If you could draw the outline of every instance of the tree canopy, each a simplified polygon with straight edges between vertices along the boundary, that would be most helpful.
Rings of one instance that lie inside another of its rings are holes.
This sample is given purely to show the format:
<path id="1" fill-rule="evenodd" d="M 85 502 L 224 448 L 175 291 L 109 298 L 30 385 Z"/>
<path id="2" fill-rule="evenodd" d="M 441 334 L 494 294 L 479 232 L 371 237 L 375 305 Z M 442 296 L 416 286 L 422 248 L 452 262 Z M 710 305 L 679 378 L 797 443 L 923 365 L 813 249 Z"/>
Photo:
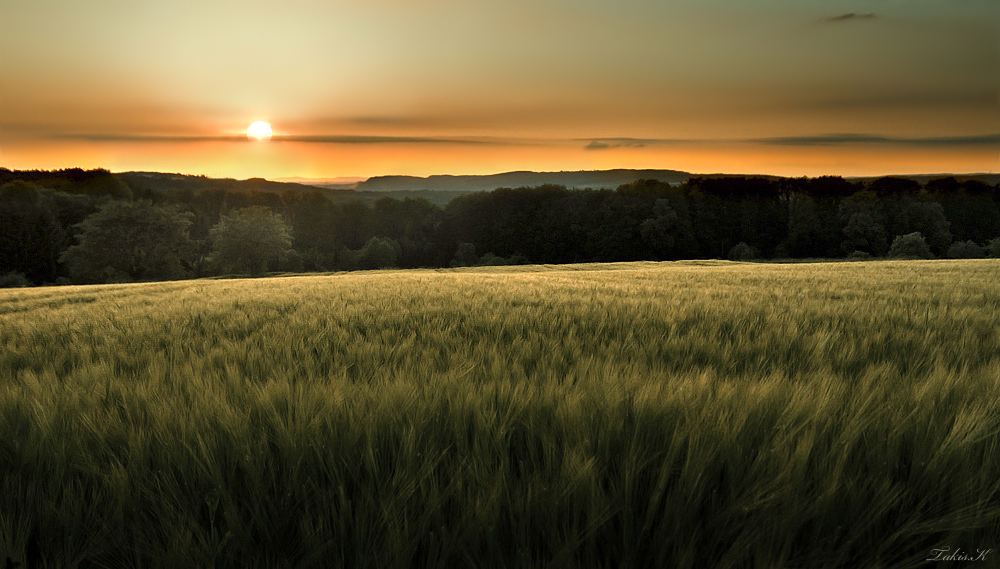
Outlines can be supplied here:
<path id="1" fill-rule="evenodd" d="M 213 244 L 212 261 L 224 271 L 244 274 L 261 275 L 285 260 L 291 250 L 292 240 L 291 229 L 280 215 L 263 206 L 252 206 L 236 210 L 222 216 L 220 222 L 210 231 Z"/>
<path id="2" fill-rule="evenodd" d="M 105 170 L 13 171 L 0 168 L 0 274 L 18 274 L 16 282 L 42 284 L 183 278 L 235 273 L 259 275 L 269 271 L 328 271 L 388 267 L 438 267 L 509 263 L 557 263 L 745 257 L 769 259 L 884 256 L 898 237 L 918 232 L 932 256 L 1000 256 L 1000 187 L 972 178 L 945 177 L 922 182 L 899 178 L 849 181 L 839 177 L 795 178 L 729 176 L 694 176 L 682 185 L 644 179 L 615 188 L 577 190 L 551 185 L 500 189 L 457 196 L 443 207 L 418 197 L 401 199 L 258 180 L 228 180 L 150 173 L 113 174 Z"/>
<path id="3" fill-rule="evenodd" d="M 188 234 L 193 214 L 181 211 L 178 206 L 155 205 L 149 200 L 107 202 L 95 213 L 76 226 L 79 231 L 78 243 L 64 252 L 60 258 L 76 281 L 95 282 L 121 280 L 164 280 L 182 278 L 186 273 L 185 265 L 191 263 L 195 245 Z"/>

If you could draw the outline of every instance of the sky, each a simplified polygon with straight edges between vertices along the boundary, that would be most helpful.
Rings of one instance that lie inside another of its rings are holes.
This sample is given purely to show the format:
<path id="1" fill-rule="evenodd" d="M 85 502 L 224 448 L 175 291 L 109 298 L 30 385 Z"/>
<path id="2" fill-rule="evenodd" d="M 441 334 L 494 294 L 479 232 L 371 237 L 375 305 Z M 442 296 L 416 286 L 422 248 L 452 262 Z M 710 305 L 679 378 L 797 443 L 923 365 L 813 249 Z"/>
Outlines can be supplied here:
<path id="1" fill-rule="evenodd" d="M 633 168 L 797 176 L 1000 172 L 1000 1 L 987 0 L 31 0 L 0 0 L 0 166 L 21 169 L 78 167 L 175 172 L 222 177 L 366 177 L 378 175 L 484 174 L 517 170 L 583 170 Z M 257 119 L 269 122 L 275 134 L 270 142 L 247 141 L 246 127 Z"/>

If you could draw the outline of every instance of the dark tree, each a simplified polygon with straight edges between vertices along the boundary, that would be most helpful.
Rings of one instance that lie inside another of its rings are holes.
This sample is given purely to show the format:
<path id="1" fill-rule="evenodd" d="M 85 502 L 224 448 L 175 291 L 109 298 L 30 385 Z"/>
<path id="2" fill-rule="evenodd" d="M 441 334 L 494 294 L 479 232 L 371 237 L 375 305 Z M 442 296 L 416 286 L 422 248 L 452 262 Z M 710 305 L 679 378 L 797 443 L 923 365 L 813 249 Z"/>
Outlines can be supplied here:
<path id="1" fill-rule="evenodd" d="M 475 246 L 471 243 L 460 243 L 457 248 L 451 264 L 452 267 L 472 266 L 478 264 L 479 258 L 477 255 Z"/>
<path id="2" fill-rule="evenodd" d="M 376 221 L 378 234 L 389 237 L 401 246 L 397 265 L 405 267 L 429 266 L 435 264 L 436 256 L 434 252 L 435 242 L 435 234 L 441 221 L 441 210 L 431 202 L 423 198 L 405 198 L 401 200 L 385 197 L 375 201 L 373 209 L 373 216 Z"/>
<path id="3" fill-rule="evenodd" d="M 678 258 L 681 244 L 683 239 L 680 218 L 676 211 L 669 205 L 669 201 L 661 198 L 657 200 L 654 207 L 653 216 L 643 221 L 640 227 L 640 232 L 643 242 L 652 250 L 654 255 L 660 259 L 674 259 Z"/>
<path id="4" fill-rule="evenodd" d="M 810 195 L 803 192 L 794 192 L 789 195 L 787 204 L 788 210 L 788 227 L 786 239 L 781 250 L 783 256 L 798 257 L 819 257 L 824 255 L 824 241 L 822 236 L 823 228 L 820 217 L 818 203 Z"/>
<path id="5" fill-rule="evenodd" d="M 59 255 L 66 244 L 67 234 L 59 222 L 55 203 L 49 192 L 32 183 L 16 180 L 0 186 L 0 273 L 16 271 L 35 283 L 53 282 L 59 274 Z"/>
<path id="6" fill-rule="evenodd" d="M 920 192 L 921 188 L 919 183 L 911 179 L 894 177 L 884 177 L 875 180 L 869 183 L 868 189 L 874 192 L 881 198 L 915 196 Z"/>
<path id="7" fill-rule="evenodd" d="M 211 232 L 213 244 L 212 262 L 224 271 L 255 275 L 261 275 L 285 260 L 291 249 L 292 238 L 290 228 L 280 216 L 264 206 L 252 206 L 234 211 L 224 216 Z"/>
<path id="8" fill-rule="evenodd" d="M 887 256 L 899 258 L 915 258 L 930 259 L 934 257 L 930 249 L 923 236 L 918 232 L 914 232 L 905 235 L 901 235 L 896 237 L 893 242 Z"/>
<path id="9" fill-rule="evenodd" d="M 359 252 L 358 259 L 359 268 L 364 269 L 376 269 L 393 267 L 397 265 L 397 261 L 401 253 L 400 246 L 395 240 L 385 237 L 372 237 Z"/>
<path id="10" fill-rule="evenodd" d="M 158 206 L 147 200 L 133 201 L 110 201 L 78 225 L 78 244 L 71 247 L 62 255 L 61 260 L 75 279 L 87 282 L 100 282 L 130 280 L 165 280 L 182 278 L 188 275 L 186 268 L 191 263 L 194 246 L 188 232 L 192 215 L 174 206 Z"/>
<path id="11" fill-rule="evenodd" d="M 983 248 L 976 244 L 974 241 L 969 240 L 964 242 L 956 242 L 951 245 L 948 250 L 947 253 L 948 258 L 981 258 L 985 256 Z"/>
<path id="12" fill-rule="evenodd" d="M 1000 258 L 1000 236 L 989 241 L 984 245 L 983 249 L 985 256 L 992 258 Z"/>
<path id="13" fill-rule="evenodd" d="M 927 190 L 930 197 L 942 205 L 944 214 L 950 224 L 949 228 L 955 241 L 965 241 L 972 240 L 978 243 L 984 242 L 995 236 L 1000 234 L 1000 204 L 997 200 L 997 192 L 988 185 L 972 180 L 960 183 L 953 177 L 934 180 L 928 183 Z"/>
<path id="14" fill-rule="evenodd" d="M 877 256 L 884 255 L 888 247 L 888 235 L 884 227 L 873 219 L 871 215 L 865 211 L 859 211 L 851 216 L 843 231 L 846 238 L 843 244 L 843 249 L 845 253 L 860 251 Z"/>
<path id="15" fill-rule="evenodd" d="M 918 232 L 922 235 L 934 254 L 940 257 L 944 255 L 952 241 L 952 236 L 949 230 L 950 224 L 944 214 L 943 208 L 940 203 L 929 201 L 910 201 L 904 205 L 894 220 L 893 235 L 901 235 Z"/>
<path id="16" fill-rule="evenodd" d="M 744 242 L 741 242 L 731 248 L 727 256 L 728 259 L 736 261 L 740 261 L 751 260 L 757 258 L 758 254 L 754 247 L 751 246 Z"/>

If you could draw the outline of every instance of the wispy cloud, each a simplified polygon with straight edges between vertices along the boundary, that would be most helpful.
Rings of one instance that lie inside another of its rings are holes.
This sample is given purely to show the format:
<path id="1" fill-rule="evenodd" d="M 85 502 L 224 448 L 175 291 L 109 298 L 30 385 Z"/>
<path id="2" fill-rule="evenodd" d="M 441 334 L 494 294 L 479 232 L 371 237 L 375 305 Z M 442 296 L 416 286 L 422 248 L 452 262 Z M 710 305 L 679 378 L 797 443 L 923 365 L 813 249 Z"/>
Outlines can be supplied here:
<path id="1" fill-rule="evenodd" d="M 383 136 L 361 135 L 309 135 L 305 136 L 293 135 L 279 135 L 272 138 L 272 141 L 278 141 L 314 143 L 353 144 L 448 144 L 471 145 L 508 144 L 514 142 L 509 139 L 490 137 L 445 137 L 423 136 Z"/>
<path id="2" fill-rule="evenodd" d="M 686 144 L 755 144 L 789 146 L 808 146 L 861 145 L 873 144 L 899 146 L 929 146 L 933 147 L 980 146 L 993 146 L 1000 145 L 1000 134 L 941 137 L 921 137 L 907 138 L 855 133 L 734 139 L 667 139 L 637 138 L 604 138 L 592 139 L 583 147 L 588 150 L 599 150 L 615 148 L 658 146 Z"/>
<path id="3" fill-rule="evenodd" d="M 235 142 L 248 140 L 245 135 L 158 135 L 115 133 L 52 133 L 45 135 L 46 138 L 58 140 L 67 140 L 91 142 L 170 142 L 177 143 L 223 141 Z"/>
<path id="4" fill-rule="evenodd" d="M 590 150 L 600 150 L 612 148 L 634 147 L 635 148 L 649 146 L 689 143 L 695 141 L 684 139 L 663 139 L 643 138 L 616 137 L 612 138 L 601 138 L 589 139 L 589 143 L 584 148 Z"/>
<path id="5" fill-rule="evenodd" d="M 274 135 L 271 143 L 291 142 L 313 144 L 372 145 L 401 145 L 532 146 L 558 146 L 583 143 L 583 149 L 596 151 L 618 148 L 639 148 L 655 146 L 749 144 L 793 146 L 853 145 L 933 146 L 944 147 L 969 146 L 1000 146 L 1000 133 L 976 135 L 919 137 L 898 137 L 859 133 L 834 133 L 830 134 L 785 136 L 750 138 L 714 138 L 710 139 L 609 137 L 581 139 L 491 137 L 386 136 L 368 135 Z M 60 133 L 48 135 L 53 139 L 93 142 L 176 143 L 219 142 L 250 143 L 244 135 L 158 135 L 102 133 Z"/>
<path id="6" fill-rule="evenodd" d="M 271 142 L 284 142 L 367 145 L 376 144 L 440 144 L 463 145 L 494 145 L 517 144 L 518 140 L 495 137 L 446 137 L 424 136 L 383 136 L 361 135 L 278 135 L 271 137 Z M 57 139 L 96 142 L 158 142 L 181 143 L 210 142 L 248 142 L 247 137 L 243 135 L 164 135 L 101 133 L 61 133 L 49 135 L 49 138 Z"/>
<path id="7" fill-rule="evenodd" d="M 1000 134 L 942 137 L 927 137 L 907 138 L 860 134 L 827 134 L 829 135 L 776 137 L 769 138 L 753 139 L 749 141 L 766 144 L 797 146 L 830 145 L 870 144 L 884 144 L 906 146 L 988 146 L 1000 144 Z"/>
<path id="8" fill-rule="evenodd" d="M 824 18 L 819 22 L 824 23 L 838 23 L 863 20 L 875 20 L 878 16 L 874 13 L 860 13 L 851 12 L 835 16 Z"/>

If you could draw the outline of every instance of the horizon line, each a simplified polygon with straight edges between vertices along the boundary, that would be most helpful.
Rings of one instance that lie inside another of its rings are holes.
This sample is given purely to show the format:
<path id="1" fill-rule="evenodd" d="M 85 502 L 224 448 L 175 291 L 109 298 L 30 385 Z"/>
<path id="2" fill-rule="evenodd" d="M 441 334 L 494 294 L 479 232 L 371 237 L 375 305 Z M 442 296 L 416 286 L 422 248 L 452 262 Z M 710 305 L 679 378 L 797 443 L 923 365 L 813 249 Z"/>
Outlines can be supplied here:
<path id="1" fill-rule="evenodd" d="M 284 176 L 273 178 L 258 176 L 252 176 L 245 178 L 236 178 L 229 176 L 213 176 L 202 173 L 191 173 L 150 170 L 125 170 L 113 171 L 105 167 L 86 168 L 75 166 L 48 169 L 42 168 L 18 169 L 0 165 L 0 169 L 12 172 L 41 172 L 52 173 L 71 170 L 94 171 L 104 170 L 111 174 L 154 174 L 193 177 L 201 177 L 217 180 L 234 180 L 239 181 L 262 180 L 274 183 L 283 183 L 305 185 L 310 184 L 298 180 L 319 182 L 325 180 L 327 184 L 338 184 L 337 179 L 344 179 L 343 185 L 356 184 L 379 178 L 394 178 L 429 179 L 439 177 L 476 177 L 483 178 L 515 174 L 555 174 L 633 172 L 653 171 L 668 172 L 695 177 L 726 176 L 741 177 L 760 177 L 790 179 L 814 179 L 826 177 L 837 177 L 849 180 L 888 178 L 906 178 L 915 177 L 935 179 L 953 177 L 963 177 L 970 178 L 979 177 L 1000 176 L 1000 172 L 991 171 L 963 172 L 930 172 L 890 173 L 866 175 L 846 175 L 831 173 L 813 176 L 807 175 L 801 176 L 745 172 L 692 172 L 668 168 L 620 168 L 561 170 L 513 170 L 483 174 L 433 174 L 426 176 L 421 176 L 406 174 L 382 174 L 370 176 L 346 176 L 313 178 L 304 176 Z"/>

